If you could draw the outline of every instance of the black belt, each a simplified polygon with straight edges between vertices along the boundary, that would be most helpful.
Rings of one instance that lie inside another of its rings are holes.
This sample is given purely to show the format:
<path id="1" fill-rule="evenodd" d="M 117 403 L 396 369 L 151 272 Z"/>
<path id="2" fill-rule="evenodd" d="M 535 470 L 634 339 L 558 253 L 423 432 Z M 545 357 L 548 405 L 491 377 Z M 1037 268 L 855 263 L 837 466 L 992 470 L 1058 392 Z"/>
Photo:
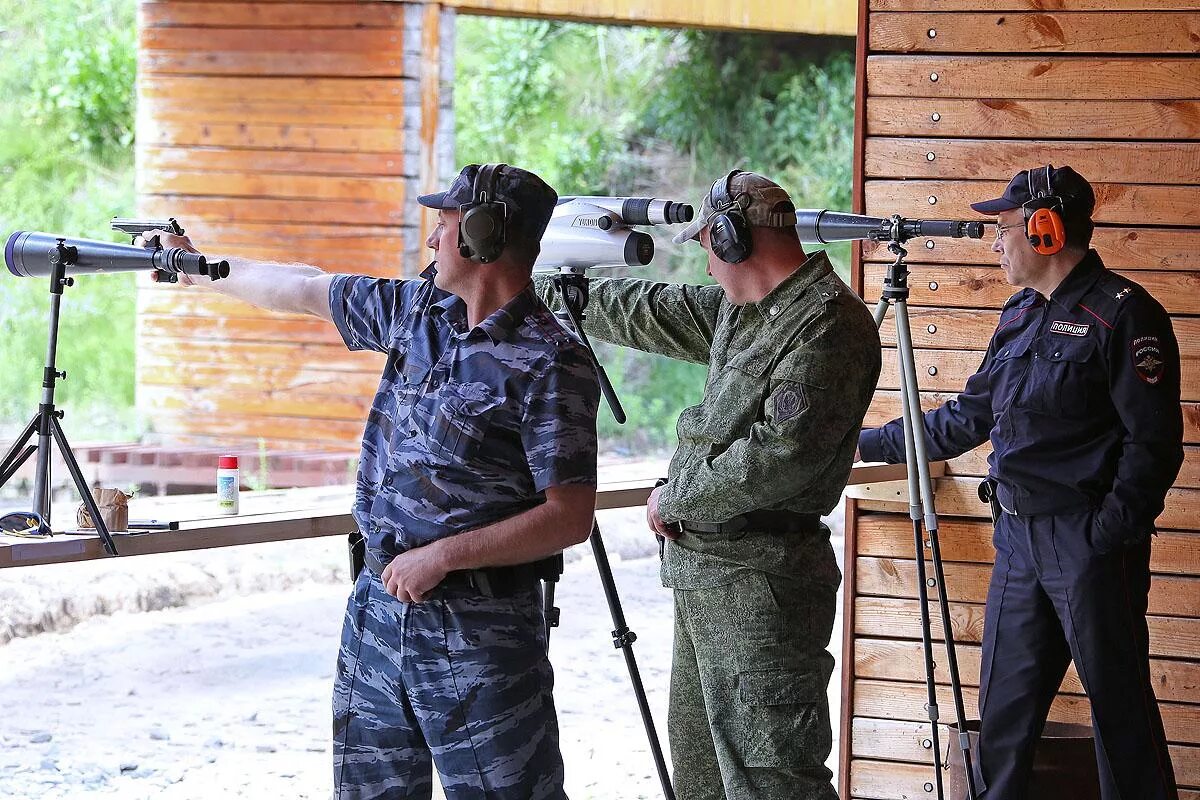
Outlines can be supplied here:
<path id="1" fill-rule="evenodd" d="M 817 531 L 820 525 L 820 515 L 813 513 L 806 514 L 783 511 L 759 510 L 736 516 L 719 523 L 692 521 L 685 520 L 680 523 L 684 531 L 702 534 L 728 534 L 750 531 L 790 533 L 811 533 Z"/>
<path id="2" fill-rule="evenodd" d="M 471 570 L 458 570 L 448 573 L 438 585 L 437 589 L 468 591 L 491 597 L 504 597 L 533 589 L 539 579 L 557 577 L 561 572 L 561 556 L 555 556 L 541 561 L 511 566 L 493 567 Z M 371 551 L 367 549 L 364 560 L 366 565 L 376 576 L 381 577 L 386 565 Z"/>

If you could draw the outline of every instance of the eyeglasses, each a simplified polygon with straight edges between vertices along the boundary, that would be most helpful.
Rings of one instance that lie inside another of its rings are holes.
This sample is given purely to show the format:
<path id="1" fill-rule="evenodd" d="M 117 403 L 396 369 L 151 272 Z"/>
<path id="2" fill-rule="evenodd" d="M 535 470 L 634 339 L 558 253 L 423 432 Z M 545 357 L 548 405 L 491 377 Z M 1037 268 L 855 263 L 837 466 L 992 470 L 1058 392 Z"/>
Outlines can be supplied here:
<path id="1" fill-rule="evenodd" d="M 997 225 L 996 230 L 995 241 L 1000 241 L 1006 231 L 1011 229 L 1024 227 L 1023 223 L 1014 223 L 1007 225 Z"/>

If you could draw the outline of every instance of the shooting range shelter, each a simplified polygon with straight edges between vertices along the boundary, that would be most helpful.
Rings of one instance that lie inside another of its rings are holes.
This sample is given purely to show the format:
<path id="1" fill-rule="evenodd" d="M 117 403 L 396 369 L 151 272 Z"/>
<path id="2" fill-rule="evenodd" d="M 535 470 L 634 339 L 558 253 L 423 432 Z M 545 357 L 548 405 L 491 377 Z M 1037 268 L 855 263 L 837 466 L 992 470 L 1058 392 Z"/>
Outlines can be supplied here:
<path id="1" fill-rule="evenodd" d="M 998 196 L 1016 170 L 1043 163 L 1069 164 L 1092 181 L 1097 193 L 1095 246 L 1108 266 L 1140 282 L 1168 308 L 1182 349 L 1186 458 L 1159 524 L 1162 532 L 1154 544 L 1149 612 L 1151 669 L 1182 798 L 1200 797 L 1200 402 L 1200 163 L 1200 4 L 1173 0 L 864 0 L 859 8 L 854 210 L 873 215 L 975 219 L 968 202 Z M 927 719 L 912 529 L 900 486 L 885 486 L 852 504 L 848 515 L 842 725 L 843 798 L 916 798 L 931 796 Z M 1002 305 L 1014 290 L 1006 282 L 988 240 L 980 241 L 911 241 L 911 314 L 917 372 L 926 409 L 952 397 L 978 367 Z M 948 476 L 936 482 L 940 537 L 968 715 L 975 717 L 984 605 L 992 560 L 991 525 L 975 492 L 990 449 L 986 446 L 948 463 Z M 882 381 L 866 424 L 875 426 L 900 415 L 894 325 L 886 325 Z M 855 265 L 856 286 L 871 305 L 878 298 L 889 252 L 867 245 Z M 1050 719 L 1090 724 L 1089 708 L 1072 667 L 1051 710 Z M 943 722 L 954 721 L 949 686 L 944 684 L 938 700 Z M 938 683 L 949 684 L 944 654 L 935 649 Z"/>
<path id="2" fill-rule="evenodd" d="M 618 0 L 578 2 L 221 2 L 171 0 L 140 3 L 138 147 L 139 214 L 177 217 L 208 250 L 384 275 L 413 275 L 423 264 L 422 243 L 429 225 L 412 200 L 453 175 L 453 28 L 456 13 L 510 14 L 603 22 L 858 35 L 854 211 L 876 215 L 973 219 L 968 202 L 997 194 L 1015 170 L 1039 163 L 1070 164 L 1094 182 L 1097 192 L 1097 248 L 1109 266 L 1132 275 L 1168 307 L 1182 348 L 1187 458 L 1160 522 L 1150 600 L 1151 667 L 1183 798 L 1200 798 L 1200 342 L 1200 3 L 1173 0 L 890 0 L 711 3 Z M 143 284 L 139 287 L 138 401 L 160 434 L 179 444 L 269 443 L 271 449 L 353 450 L 377 381 L 379 356 L 347 352 L 330 326 L 312 319 L 269 315 L 216 295 Z M 841 768 L 843 798 L 932 797 L 912 536 L 901 486 L 881 485 L 861 491 L 848 510 Z M 978 366 L 1001 305 L 1012 292 L 985 242 L 912 241 L 912 315 L 918 374 L 927 408 L 953 395 Z M 974 717 L 984 602 L 991 562 L 990 526 L 974 493 L 988 453 L 982 449 L 949 463 L 949 476 L 937 482 L 942 546 L 969 715 Z M 879 424 L 899 414 L 893 328 L 888 317 L 883 378 L 866 424 Z M 889 254 L 869 246 L 854 255 L 854 287 L 873 305 Z M 1052 719 L 1087 723 L 1089 709 L 1073 670 L 1051 712 Z M 948 687 L 942 686 L 942 720 L 953 717 Z"/>

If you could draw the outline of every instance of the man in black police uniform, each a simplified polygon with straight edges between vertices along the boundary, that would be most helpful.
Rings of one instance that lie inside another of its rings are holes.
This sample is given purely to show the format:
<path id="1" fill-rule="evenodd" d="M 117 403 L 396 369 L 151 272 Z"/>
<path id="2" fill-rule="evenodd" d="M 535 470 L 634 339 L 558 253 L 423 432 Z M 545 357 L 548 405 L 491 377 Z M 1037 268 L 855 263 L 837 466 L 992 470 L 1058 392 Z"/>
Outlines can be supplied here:
<path id="1" fill-rule="evenodd" d="M 1025 288 L 1007 301 L 980 368 L 957 398 L 923 416 L 931 460 L 950 459 L 992 439 L 988 482 L 996 497 L 995 561 L 986 607 L 979 703 L 982 724 L 977 768 L 981 795 L 988 800 L 1015 800 L 1026 797 L 1034 750 L 1052 700 L 1072 658 L 1091 703 L 1103 800 L 1177 798 L 1177 790 L 1150 676 L 1146 619 L 1151 533 L 1182 462 L 1179 351 L 1167 312 L 1141 286 L 1106 269 L 1090 244 L 1094 195 L 1089 183 L 1071 169 L 1046 166 L 1017 173 L 1000 198 L 973 204 L 975 211 L 997 215 L 996 251 L 1009 283 Z M 860 454 L 865 461 L 904 461 L 902 423 L 895 421 L 860 436 Z"/>

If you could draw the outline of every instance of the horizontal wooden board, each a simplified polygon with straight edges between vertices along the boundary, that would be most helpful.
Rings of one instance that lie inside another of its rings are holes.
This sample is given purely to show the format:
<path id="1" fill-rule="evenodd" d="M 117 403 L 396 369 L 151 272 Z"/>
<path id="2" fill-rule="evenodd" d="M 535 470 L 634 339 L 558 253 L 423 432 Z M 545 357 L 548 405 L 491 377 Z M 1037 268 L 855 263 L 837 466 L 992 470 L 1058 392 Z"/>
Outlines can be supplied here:
<path id="1" fill-rule="evenodd" d="M 925 707 L 928 697 L 924 682 L 909 683 L 863 679 L 855 681 L 852 701 L 853 715 L 861 717 L 880 717 L 923 722 L 928 726 L 928 714 Z M 1159 708 L 1169 742 L 1200 742 L 1200 716 L 1193 705 L 1177 703 L 1159 702 Z M 1053 701 L 1048 717 L 1051 720 L 1089 725 L 1091 721 L 1090 705 L 1085 695 L 1059 694 Z M 936 695 L 943 720 L 953 718 L 954 705 L 949 686 L 937 686 Z M 978 691 L 971 687 L 962 687 L 965 712 L 969 718 L 978 718 Z"/>
<path id="2" fill-rule="evenodd" d="M 872 758 L 933 765 L 931 730 L 927 724 L 878 718 L 855 718 L 852 723 L 852 755 L 857 758 Z M 1168 748 L 1178 784 L 1184 786 L 1200 784 L 1200 748 L 1188 745 L 1173 745 Z M 950 739 L 948 726 L 943 725 L 939 727 L 940 761 L 945 766 L 948 762 L 951 748 L 958 745 Z M 954 717 L 942 717 L 945 721 Z"/>
<path id="3" fill-rule="evenodd" d="M 1160 270 L 1177 271 L 1200 270 L 1200 228 L 1139 228 L 1098 226 L 1093 233 L 1092 246 L 1109 268 L 1121 270 Z M 998 265 L 999 255 L 991 250 L 990 241 L 994 239 L 995 228 L 990 223 L 985 230 L 985 240 L 990 244 L 982 248 L 979 241 L 955 239 L 916 239 L 908 245 L 909 254 L 907 260 L 909 264 L 944 263 Z M 895 258 L 886 250 L 886 245 L 862 241 L 865 260 L 889 264 Z M 868 289 L 879 290 L 868 285 Z"/>
<path id="4" fill-rule="evenodd" d="M 892 641 L 858 638 L 854 647 L 855 675 L 860 678 L 911 681 L 924 680 L 925 671 L 922 644 L 916 641 Z M 1150 663 L 1151 680 L 1157 698 L 1164 701 L 1195 703 L 1200 702 L 1200 663 L 1151 658 Z M 963 685 L 978 686 L 981 648 L 971 645 L 963 645 L 955 648 Z M 949 682 L 949 674 L 943 648 L 935 648 L 935 680 L 941 685 Z M 1060 690 L 1076 694 L 1083 694 L 1083 687 L 1073 665 L 1067 672 Z"/>
<path id="5" fill-rule="evenodd" d="M 1039 164 L 1068 164 L 1091 181 L 1115 183 L 1147 183 L 1200 184 L 1200 142 L 1003 140 L 998 139 L 869 137 L 865 139 L 864 174 L 869 178 L 983 179 L 1008 181 L 1017 172 Z"/>
<path id="6" fill-rule="evenodd" d="M 181 330 L 181 337 L 172 340 L 152 339 L 139 339 L 138 348 L 139 369 L 143 364 L 149 366 L 179 364 L 212 365 L 221 366 L 251 374 L 257 368 L 284 368 L 292 364 L 296 370 L 305 370 L 309 364 L 320 365 L 322 370 L 380 374 L 385 359 L 382 354 L 365 351 L 348 351 L 345 346 L 302 342 L 294 343 L 219 341 L 186 338 Z"/>
<path id="7" fill-rule="evenodd" d="M 910 265 L 910 302 L 915 305 L 954 308 L 974 308 L 999 309 L 1019 288 L 1008 284 L 1003 272 L 997 267 L 942 265 Z M 1200 271 L 1131 271 L 1116 270 L 1142 286 L 1172 314 L 1200 314 Z M 864 265 L 864 287 L 870 303 L 872 287 L 882 288 L 886 267 L 878 262 Z"/>
<path id="8" fill-rule="evenodd" d="M 877 427 L 900 417 L 901 407 L 898 391 L 881 390 L 875 393 L 864 421 L 864 427 Z M 1200 403 L 1184 402 L 1182 406 L 1184 421 L 1184 444 L 1200 444 Z M 957 396 L 957 390 L 952 392 L 930 392 L 924 391 L 920 393 L 922 409 L 928 411 Z"/>
<path id="9" fill-rule="evenodd" d="M 918 385 L 923 389 L 938 391 L 958 391 L 965 385 L 967 379 L 979 369 L 984 353 L 973 351 L 916 349 L 914 353 Z M 880 389 L 892 390 L 899 389 L 898 350 L 886 347 L 883 351 L 883 363 L 878 385 Z"/>
<path id="10" fill-rule="evenodd" d="M 1064 139 L 1104 138 L 1112 140 L 1131 139 L 1177 139 L 1200 138 L 1200 100 L 1140 100 L 1118 101 L 1086 100 L 1049 100 L 910 98 L 876 97 L 866 104 L 866 133 L 872 136 L 928 136 L 961 137 Z"/>
<path id="11" fill-rule="evenodd" d="M 294 222 L 307 219 L 321 223 L 345 222 L 350 223 L 399 224 L 404 218 L 403 204 L 372 201 L 336 200 L 302 200 L 232 197 L 196 197 L 185 195 L 143 193 L 139 201 L 155 217 L 162 215 L 184 218 L 263 222 Z"/>
<path id="12" fill-rule="evenodd" d="M 937 513 L 950 516 L 984 517 L 986 506 L 979 501 L 978 494 L 979 479 L 966 477 L 948 477 L 935 480 L 935 504 Z M 1159 529 L 1185 530 L 1194 529 L 1200 516 L 1200 490 L 1174 488 L 1168 491 L 1166 498 L 1166 507 L 1155 523 Z M 860 496 L 866 496 L 858 501 L 861 509 L 871 511 L 907 511 L 907 490 L 903 481 L 876 485 L 865 484 L 855 487 Z M 1200 600 L 1200 585 L 1196 590 Z"/>
<path id="13" fill-rule="evenodd" d="M 865 184 L 866 214 L 873 216 L 889 216 L 894 213 L 913 218 L 979 219 L 979 215 L 970 208 L 970 203 L 1001 196 L 1008 181 L 888 180 L 868 180 Z M 1161 225 L 1200 226 L 1200 186 L 1184 186 L 1102 183 L 1092 183 L 1097 198 L 1093 218 L 1096 222 L 1126 225 Z"/>
<path id="14" fill-rule="evenodd" d="M 1200 51 L 1200 16 L 1169 11 L 1120 14 L 1072 11 L 1060 13 L 1035 12 L 1029 13 L 960 12 L 950 15 L 943 13 L 871 13 L 868 26 L 869 46 L 872 52 L 1013 53 L 1061 52 L 1065 53 L 1192 54 Z"/>
<path id="15" fill-rule="evenodd" d="M 139 20 L 143 28 L 182 27 L 192 28 L 320 28 L 324 29 L 403 28 L 405 7 L 397 3 L 377 2 L 324 2 L 142 2 L 138 4 Z"/>
<path id="16" fill-rule="evenodd" d="M 139 403 L 139 408 L 151 422 L 155 430 L 186 437 L 211 437 L 220 442 L 239 440 L 254 442 L 264 438 L 274 446 L 287 447 L 289 443 L 302 443 L 317 449 L 356 449 L 361 443 L 364 421 L 327 420 L 316 418 L 298 419 L 291 417 L 252 415 L 241 415 L 229 417 L 217 417 L 205 414 L 157 410 L 152 405 Z"/>
<path id="17" fill-rule="evenodd" d="M 139 336 L 157 339 L 170 339 L 179 337 L 181 332 L 186 331 L 186 338 L 237 341 L 274 341 L 283 343 L 308 342 L 336 345 L 341 343 L 340 335 L 330 324 L 312 317 L 262 318 L 253 319 L 208 317 L 186 317 L 182 315 L 164 315 L 139 312 Z"/>
<path id="18" fill-rule="evenodd" d="M 144 143 L 165 146 L 196 146 L 250 148 L 280 148 L 299 151 L 348 151 L 390 154 L 395 160 L 403 161 L 414 146 L 402 126 L 365 128 L 339 125 L 301 125 L 270 123 L 242 123 L 174 122 L 146 118 L 139 126 L 138 133 Z"/>
<path id="19" fill-rule="evenodd" d="M 859 514 L 855 547 L 858 555 L 868 557 L 914 559 L 914 542 L 911 523 L 906 514 Z M 958 518 L 944 517 L 939 520 L 939 541 L 943 561 L 991 564 L 994 554 L 992 543 L 993 529 L 990 521 L 975 521 Z M 1200 531 L 1164 531 L 1155 536 L 1151 552 L 1151 569 L 1155 573 L 1200 577 Z"/>
<path id="20" fill-rule="evenodd" d="M 867 92 L 870 98 L 882 96 L 900 97 L 977 98 L 984 92 L 988 98 L 1132 100 L 1165 99 L 1193 100 L 1200 96 L 1200 58 L 1164 58 L 1050 56 L 921 56 L 873 55 L 868 57 L 866 66 Z"/>
<path id="21" fill-rule="evenodd" d="M 404 98 L 397 98 L 393 104 L 307 103 L 255 101 L 251 102 L 200 102 L 186 99 L 165 99 L 147 98 L 138 105 L 139 125 L 151 121 L 174 123 L 294 124 L 299 125 L 370 128 L 393 128 L 404 125 Z"/>
<path id="22" fill-rule="evenodd" d="M 142 171 L 173 170 L 245 171 L 260 173 L 377 176 L 399 177 L 406 174 L 405 160 L 395 153 L 330 152 L 193 146 L 161 146 L 150 144 L 140 144 L 137 153 L 138 168 Z"/>
<path id="23" fill-rule="evenodd" d="M 999 319 L 999 311 L 994 309 L 958 309 L 934 307 L 910 306 L 908 312 L 910 333 L 913 345 L 918 348 L 985 350 Z M 880 329 L 880 337 L 883 344 L 893 348 L 896 344 L 896 318 L 892 312 L 885 316 Z"/>
<path id="24" fill-rule="evenodd" d="M 930 766 L 863 759 L 854 759 L 850 764 L 850 789 L 852 800 L 908 800 L 931 797 L 932 788 L 926 789 L 926 784 L 932 787 L 933 777 Z M 1200 800 L 1200 791 L 1183 787 L 1179 793 L 1179 800 Z"/>
<path id="25" fill-rule="evenodd" d="M 139 38 L 139 50 L 148 53 L 163 51 L 234 53 L 292 53 L 307 56 L 319 54 L 353 54 L 372 53 L 394 58 L 400 57 L 403 44 L 403 31 L 396 29 L 370 29 L 362 28 L 325 30 L 294 26 L 266 31 L 252 27 L 198 28 L 194 27 L 142 28 Z M 196 47 L 202 41 L 203 47 Z"/>
<path id="26" fill-rule="evenodd" d="M 313 416 L 349 419 L 365 419 L 368 406 L 378 389 L 380 379 L 378 374 L 324 369 L 322 365 L 280 366 L 265 364 L 252 368 L 232 368 L 227 365 L 176 363 L 155 363 L 138 368 L 139 389 L 154 389 L 160 398 L 170 391 L 181 397 L 199 396 L 204 393 L 221 395 L 212 398 L 213 402 L 251 404 L 261 405 L 265 401 L 276 401 L 296 408 L 303 402 L 311 402 L 319 406 L 330 405 L 343 409 L 338 412 L 313 412 Z M 271 407 L 259 413 L 294 415 Z"/>
<path id="27" fill-rule="evenodd" d="M 151 75 L 143 72 L 139 74 L 137 89 L 140 100 L 165 99 L 175 101 L 195 101 L 199 103 L 265 103 L 358 104 L 392 106 L 402 101 L 407 89 L 414 81 L 399 78 L 389 79 L 326 76 L 302 78 L 253 74 L 233 77 L 202 75 Z"/>
<path id="28" fill-rule="evenodd" d="M 162 386 L 141 382 L 138 389 L 138 401 L 146 404 L 160 412 L 165 411 L 205 416 L 221 420 L 250 415 L 266 415 L 295 418 L 297 425 L 304 426 L 309 419 L 336 420 L 363 423 L 371 406 L 371 395 L 361 396 L 337 395 L 297 392 L 278 392 L 267 389 L 234 390 L 219 384 L 204 388 L 188 388 L 177 386 Z"/>
<path id="29" fill-rule="evenodd" d="M 190 220 L 178 217 L 194 241 L 219 241 L 228 243 L 259 244 L 270 242 L 286 243 L 296 242 L 298 247 L 315 246 L 341 246 L 358 247 L 362 240 L 373 239 L 379 243 L 379 249 L 400 251 L 411 229 L 400 226 L 379 226 L 359 224 L 326 224 L 291 221 L 287 223 L 258 223 L 246 221 Z M 159 288 L 152 285 L 144 288 Z"/>
<path id="30" fill-rule="evenodd" d="M 855 564 L 856 594 L 866 596 L 916 598 L 918 586 L 916 564 L 911 558 L 901 559 L 860 556 Z M 1149 598 L 1148 614 L 1167 617 L 1200 616 L 1200 577 L 1158 574 L 1153 577 Z M 944 562 L 945 579 L 951 601 L 974 603 L 985 603 L 992 566 L 989 564 L 971 564 L 959 562 Z M 937 588 L 929 589 L 931 597 L 937 597 Z M 1177 593 L 1191 594 L 1181 598 Z"/>
<path id="31" fill-rule="evenodd" d="M 869 0 L 870 11 L 1037 11 L 1160 11 L 1164 10 L 1189 11 L 1200 10 L 1200 4 L 1194 0 Z"/>
<path id="32" fill-rule="evenodd" d="M 319 52 L 256 50 L 219 51 L 203 49 L 195 50 L 143 49 L 139 51 L 138 71 L 148 75 L 166 74 L 189 75 L 261 75 L 331 77 L 376 77 L 399 78 L 408 76 L 404 68 L 404 58 L 400 52 Z"/>
<path id="33" fill-rule="evenodd" d="M 143 171 L 140 177 L 140 191 L 151 194 L 180 194 L 193 196 L 236 197 L 258 198 L 369 201 L 394 205 L 403 204 L 407 182 L 405 178 L 263 174 L 236 172 L 218 172 L 194 170 L 164 170 Z"/>
<path id="34" fill-rule="evenodd" d="M 914 361 L 917 371 L 917 383 L 920 388 L 933 391 L 953 392 L 961 390 L 965 386 L 967 379 L 979 369 L 983 359 L 983 353 L 979 351 L 957 350 L 918 349 L 914 349 Z M 1200 359 L 1186 357 L 1182 362 L 1182 397 L 1187 401 L 1200 400 Z M 878 385 L 881 390 L 899 390 L 898 352 L 895 348 L 888 347 L 883 349 L 883 365 Z"/>
<path id="35" fill-rule="evenodd" d="M 921 640 L 920 603 L 914 599 L 860 597 L 855 600 L 854 622 L 856 635 L 878 638 Z M 1200 619 L 1190 618 L 1152 616 L 1147 618 L 1151 656 L 1187 659 L 1195 659 L 1200 652 Z M 984 604 L 950 603 L 951 627 L 956 643 L 981 644 L 984 630 Z M 944 639 L 939 609 L 936 604 L 930 603 L 931 635 L 938 643 Z"/>

